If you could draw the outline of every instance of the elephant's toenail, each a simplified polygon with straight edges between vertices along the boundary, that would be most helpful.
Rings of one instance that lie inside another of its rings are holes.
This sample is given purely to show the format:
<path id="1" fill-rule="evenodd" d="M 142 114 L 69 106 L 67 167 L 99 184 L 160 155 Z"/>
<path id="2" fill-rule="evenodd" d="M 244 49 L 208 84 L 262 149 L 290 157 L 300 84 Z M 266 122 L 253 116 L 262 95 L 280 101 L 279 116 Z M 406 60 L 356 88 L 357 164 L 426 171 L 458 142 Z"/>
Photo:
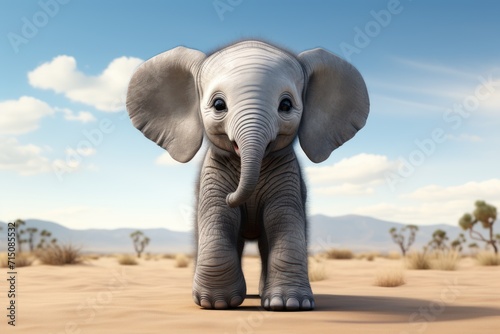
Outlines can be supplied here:
<path id="1" fill-rule="evenodd" d="M 298 300 L 294 298 L 289 298 L 286 303 L 286 309 L 289 310 L 298 310 L 300 308 L 300 304 Z"/>
<path id="2" fill-rule="evenodd" d="M 209 300 L 206 299 L 202 299 L 200 305 L 200 306 L 204 308 L 211 309 L 212 307 L 212 306 Z"/>
<path id="3" fill-rule="evenodd" d="M 224 301 L 219 301 L 221 300 L 214 302 L 214 308 L 217 309 L 227 309 L 228 307 L 227 303 Z"/>
<path id="4" fill-rule="evenodd" d="M 309 300 L 308 299 L 304 299 L 306 300 L 303 300 L 302 305 L 302 309 L 307 310 L 311 309 L 311 304 Z"/>
<path id="5" fill-rule="evenodd" d="M 273 297 L 270 303 L 270 308 L 273 310 L 283 310 L 284 308 L 283 302 L 282 298 L 278 297 Z"/>
<path id="6" fill-rule="evenodd" d="M 269 309 L 270 304 L 269 299 L 265 299 L 264 303 L 264 307 L 265 309 Z"/>
<path id="7" fill-rule="evenodd" d="M 236 297 L 231 298 L 230 302 L 230 306 L 232 307 L 236 307 L 240 305 L 243 301 L 243 298 L 239 296 L 234 296 Z"/>

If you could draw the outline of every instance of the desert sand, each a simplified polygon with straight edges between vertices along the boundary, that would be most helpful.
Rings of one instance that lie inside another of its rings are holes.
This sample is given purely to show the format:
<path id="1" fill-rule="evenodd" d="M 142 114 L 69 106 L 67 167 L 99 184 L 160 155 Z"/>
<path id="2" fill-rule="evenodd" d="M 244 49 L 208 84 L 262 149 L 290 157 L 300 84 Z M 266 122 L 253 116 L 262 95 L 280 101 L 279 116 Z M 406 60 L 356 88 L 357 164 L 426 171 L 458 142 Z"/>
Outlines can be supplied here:
<path id="1" fill-rule="evenodd" d="M 364 260 L 327 260 L 328 279 L 312 283 L 316 301 L 316 310 L 308 312 L 268 312 L 262 310 L 257 296 L 260 260 L 256 258 L 244 258 L 244 269 L 249 295 L 240 308 L 225 311 L 203 310 L 194 304 L 191 297 L 192 264 L 187 268 L 176 268 L 173 259 L 141 260 L 137 266 L 120 266 L 115 258 L 103 257 L 79 265 L 57 266 L 35 265 L 18 269 L 17 327 L 7 326 L 5 315 L 2 316 L 1 333 L 121 333 L 343 333 L 500 333 L 500 267 L 480 267 L 471 259 L 463 259 L 457 271 L 418 270 L 405 270 L 406 285 L 390 288 L 374 286 L 374 278 L 380 270 L 402 266 L 402 261 L 377 258 L 371 262 Z M 7 301 L 6 294 L 2 290 L 0 302 L 4 311 Z"/>

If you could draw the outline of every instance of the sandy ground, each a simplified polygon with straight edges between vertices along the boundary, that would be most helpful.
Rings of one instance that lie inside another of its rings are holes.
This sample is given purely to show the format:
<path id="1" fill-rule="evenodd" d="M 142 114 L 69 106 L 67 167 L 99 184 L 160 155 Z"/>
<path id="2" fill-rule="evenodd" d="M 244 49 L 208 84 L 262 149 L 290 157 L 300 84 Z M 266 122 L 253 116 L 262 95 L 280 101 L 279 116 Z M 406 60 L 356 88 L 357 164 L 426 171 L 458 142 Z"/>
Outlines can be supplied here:
<path id="1" fill-rule="evenodd" d="M 104 257 L 81 265 L 58 267 L 37 265 L 18 269 L 17 327 L 7 326 L 5 314 L 1 316 L 0 333 L 70 333 L 280 333 L 500 333 L 500 268 L 476 266 L 471 259 L 462 260 L 459 271 L 427 271 L 405 270 L 407 284 L 393 289 L 373 286 L 376 273 L 386 268 L 401 267 L 401 261 L 376 258 L 372 263 L 365 260 L 327 260 L 328 280 L 312 283 L 316 301 L 316 310 L 309 312 L 266 312 L 261 309 L 257 293 L 260 261 L 255 258 L 244 258 L 244 268 L 249 296 L 239 309 L 224 311 L 203 310 L 194 304 L 191 297 L 191 281 L 193 268 L 175 268 L 173 260 L 142 261 L 136 266 L 120 266 L 116 259 Z M 2 279 L 0 304 L 4 314 L 7 301 L 5 279 Z"/>

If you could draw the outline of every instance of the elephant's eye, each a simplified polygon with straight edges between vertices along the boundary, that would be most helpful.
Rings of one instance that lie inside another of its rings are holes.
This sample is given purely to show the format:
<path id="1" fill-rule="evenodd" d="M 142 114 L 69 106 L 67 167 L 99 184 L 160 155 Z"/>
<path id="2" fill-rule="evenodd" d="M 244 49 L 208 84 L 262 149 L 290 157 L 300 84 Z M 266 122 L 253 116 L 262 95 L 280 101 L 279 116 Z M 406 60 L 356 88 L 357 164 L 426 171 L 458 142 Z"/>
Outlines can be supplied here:
<path id="1" fill-rule="evenodd" d="M 288 98 L 286 98 L 282 100 L 279 105 L 278 111 L 283 112 L 289 112 L 292 108 L 292 103 L 290 99 Z"/>
<path id="2" fill-rule="evenodd" d="M 222 111 L 227 111 L 227 108 L 226 104 L 224 100 L 220 98 L 218 98 L 213 102 L 213 106 L 217 111 L 224 112 Z"/>

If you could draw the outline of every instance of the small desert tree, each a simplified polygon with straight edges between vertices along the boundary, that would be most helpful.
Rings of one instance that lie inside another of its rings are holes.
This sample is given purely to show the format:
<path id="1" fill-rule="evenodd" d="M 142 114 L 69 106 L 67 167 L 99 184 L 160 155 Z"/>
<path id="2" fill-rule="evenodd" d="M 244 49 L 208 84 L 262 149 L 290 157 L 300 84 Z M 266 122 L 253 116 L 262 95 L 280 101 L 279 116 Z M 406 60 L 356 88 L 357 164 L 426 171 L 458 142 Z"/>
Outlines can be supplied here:
<path id="1" fill-rule="evenodd" d="M 30 251 L 31 252 L 35 251 L 34 250 L 34 237 L 35 235 L 38 231 L 38 229 L 33 227 L 26 228 L 26 230 L 28 234 L 28 239 L 27 239 Z"/>
<path id="2" fill-rule="evenodd" d="M 442 229 L 438 229 L 433 233 L 431 241 L 428 244 L 431 249 L 439 251 L 443 251 L 447 249 L 448 247 L 445 242 L 449 239 L 447 235 L 446 236 L 446 231 L 440 230 Z"/>
<path id="3" fill-rule="evenodd" d="M 464 214 L 460 219 L 459 222 L 460 227 L 464 230 L 468 230 L 471 238 L 475 240 L 484 242 L 488 245 L 491 245 L 493 248 L 495 253 L 498 254 L 498 250 L 497 245 L 500 241 L 500 236 L 498 235 L 495 236 L 493 230 L 493 224 L 495 223 L 497 216 L 497 209 L 492 205 L 488 204 L 484 201 L 476 201 L 475 204 L 476 207 L 472 215 L 468 213 Z M 473 229 L 479 221 L 483 228 L 487 229 L 489 233 L 487 238 L 477 231 Z"/>
<path id="4" fill-rule="evenodd" d="M 138 230 L 134 232 L 129 236 L 133 239 L 134 248 L 137 254 L 137 257 L 140 258 L 142 253 L 147 245 L 149 244 L 150 239 L 144 235 L 145 234 L 141 231 Z"/>
<path id="5" fill-rule="evenodd" d="M 402 255 L 405 256 L 408 251 L 415 240 L 416 234 L 418 230 L 418 226 L 414 225 L 408 225 L 406 226 L 405 226 L 398 232 L 396 228 L 394 227 L 389 230 L 389 234 L 390 233 L 393 240 L 400 248 L 402 252 Z M 405 244 L 405 238 L 404 234 L 408 229 L 409 233 L 409 234 L 407 242 Z"/>
<path id="6" fill-rule="evenodd" d="M 48 241 L 47 240 L 52 236 L 51 232 L 48 231 L 44 229 L 40 233 L 40 239 L 37 245 L 37 249 L 41 249 L 49 245 Z M 56 239 L 52 239 L 51 243 L 54 244 Z"/>
<path id="7" fill-rule="evenodd" d="M 452 250 L 454 250 L 460 252 L 463 250 L 463 244 L 465 244 L 466 240 L 464 234 L 462 233 L 460 233 L 458 237 L 454 240 L 451 242 L 451 246 Z"/>
<path id="8" fill-rule="evenodd" d="M 25 233 L 25 231 L 23 228 L 26 224 L 23 220 L 19 219 L 17 219 L 14 223 L 16 230 L 17 250 L 18 254 L 22 252 L 22 244 L 27 242 L 27 240 L 22 238 L 22 237 Z"/>
<path id="9" fill-rule="evenodd" d="M 477 243 L 470 243 L 468 246 L 471 254 L 476 254 L 478 250 L 479 247 Z"/>

